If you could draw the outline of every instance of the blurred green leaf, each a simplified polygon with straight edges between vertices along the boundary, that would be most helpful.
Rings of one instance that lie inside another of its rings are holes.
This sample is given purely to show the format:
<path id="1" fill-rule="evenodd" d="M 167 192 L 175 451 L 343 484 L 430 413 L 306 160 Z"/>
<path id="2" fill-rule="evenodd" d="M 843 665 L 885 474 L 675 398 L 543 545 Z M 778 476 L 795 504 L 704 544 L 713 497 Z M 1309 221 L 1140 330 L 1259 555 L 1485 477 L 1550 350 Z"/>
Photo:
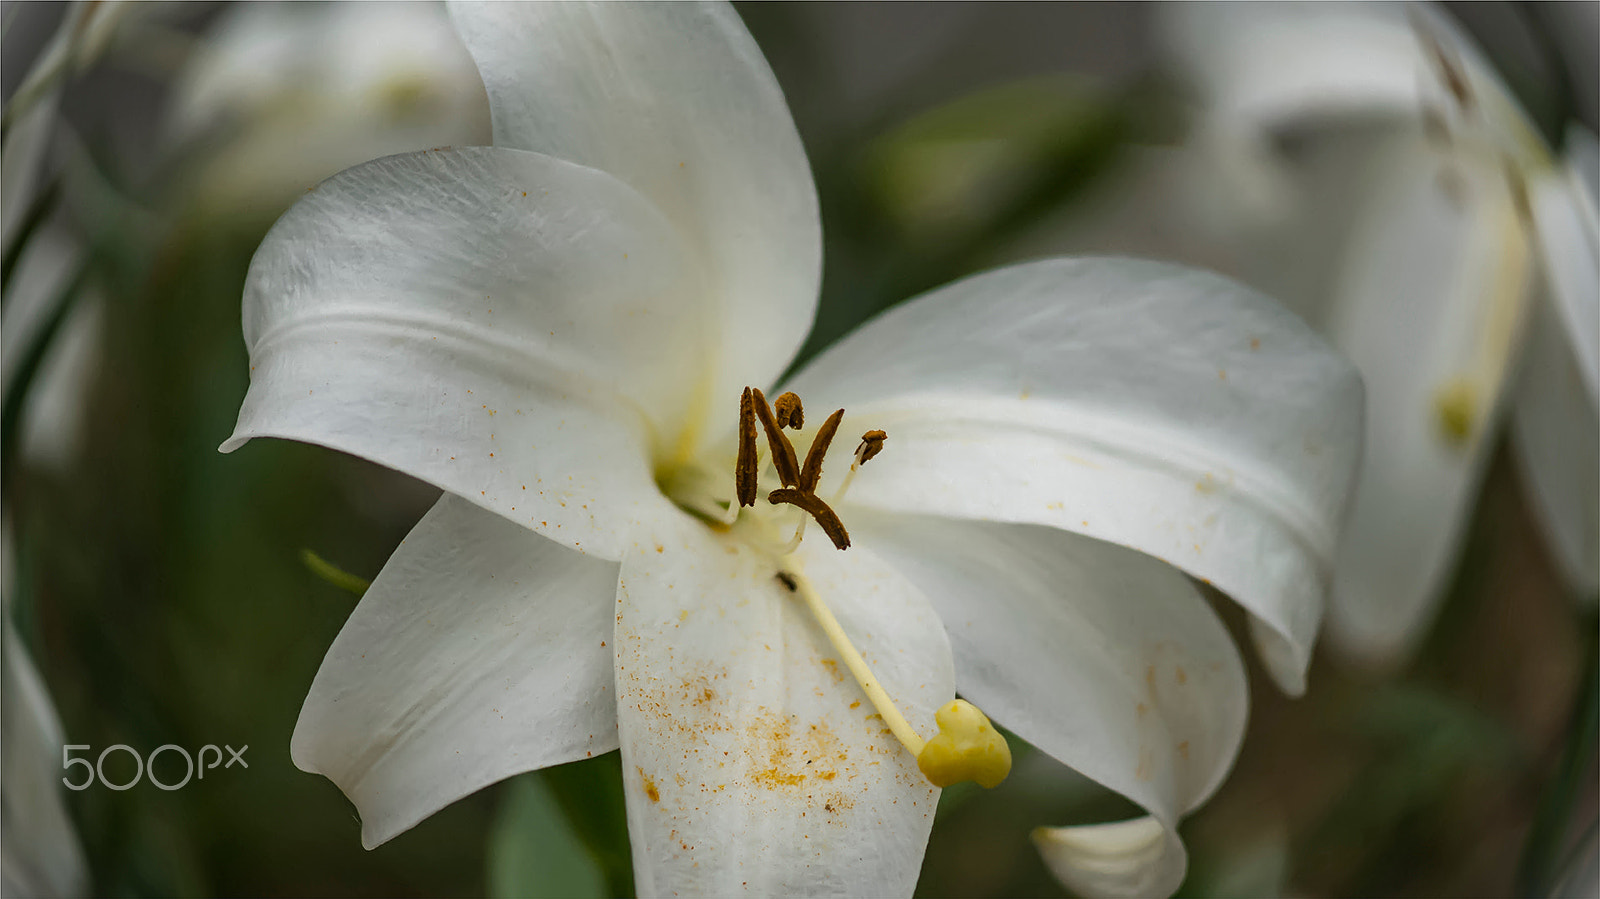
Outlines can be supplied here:
<path id="1" fill-rule="evenodd" d="M 504 786 L 501 804 L 490 832 L 487 854 L 489 895 L 500 899 L 560 897 L 582 898 L 607 896 L 606 881 L 597 862 L 567 822 L 560 805 L 539 773 L 515 777 Z"/>
<path id="2" fill-rule="evenodd" d="M 620 752 L 612 752 L 601 756 L 546 769 L 540 775 L 566 815 L 569 824 L 604 872 L 611 896 L 631 896 L 635 894 L 631 850 L 627 827 Z"/>
<path id="3" fill-rule="evenodd" d="M 942 243 L 1007 225 L 1020 213 L 1053 206 L 1102 167 L 1125 130 L 1123 116 L 1111 96 L 1076 78 L 1049 76 L 1017 82 L 971 94 L 913 118 L 874 142 L 864 156 L 862 182 L 876 197 L 883 213 L 911 243 Z"/>

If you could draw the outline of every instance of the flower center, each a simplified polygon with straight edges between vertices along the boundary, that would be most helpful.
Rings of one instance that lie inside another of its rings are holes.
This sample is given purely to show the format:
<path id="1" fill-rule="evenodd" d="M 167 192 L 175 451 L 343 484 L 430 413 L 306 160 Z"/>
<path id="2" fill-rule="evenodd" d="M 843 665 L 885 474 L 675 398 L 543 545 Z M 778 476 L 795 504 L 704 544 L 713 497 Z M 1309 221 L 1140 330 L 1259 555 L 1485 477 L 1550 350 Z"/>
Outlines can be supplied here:
<path id="1" fill-rule="evenodd" d="M 1011 759 L 1008 745 L 983 713 L 965 700 L 952 700 L 936 712 L 937 735 L 924 741 L 879 682 L 817 590 L 804 575 L 794 556 L 809 521 L 815 521 L 838 550 L 849 549 L 851 538 L 833 507 L 845 494 L 861 466 L 881 453 L 887 436 L 882 430 L 866 431 L 857 447 L 849 470 L 829 501 L 818 495 L 823 462 L 843 418 L 844 409 L 836 410 L 817 430 L 802 463 L 785 430 L 800 430 L 805 419 L 799 396 L 787 391 L 771 406 L 760 389 L 746 388 L 741 396 L 738 423 L 738 449 L 734 467 L 734 496 L 725 503 L 700 471 L 664 482 L 662 489 L 682 507 L 717 529 L 735 531 L 775 559 L 775 578 L 805 606 L 894 735 L 916 759 L 920 770 L 934 786 L 945 787 L 968 779 L 993 788 L 1008 775 Z M 792 538 L 780 545 L 785 506 L 799 511 Z M 770 467 L 779 486 L 767 491 L 764 505 L 759 500 Z M 758 424 L 766 439 L 763 455 Z"/>

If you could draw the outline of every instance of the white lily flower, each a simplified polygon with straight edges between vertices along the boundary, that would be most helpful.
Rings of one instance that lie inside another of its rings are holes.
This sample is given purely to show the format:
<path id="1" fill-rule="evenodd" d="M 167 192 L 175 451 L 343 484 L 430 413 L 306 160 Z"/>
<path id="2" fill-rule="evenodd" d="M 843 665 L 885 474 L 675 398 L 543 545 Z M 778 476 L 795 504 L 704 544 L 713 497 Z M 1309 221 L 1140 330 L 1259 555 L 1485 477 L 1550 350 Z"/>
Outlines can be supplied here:
<path id="1" fill-rule="evenodd" d="M 1594 591 L 1600 554 L 1596 396 L 1600 396 L 1600 230 L 1596 226 L 1592 149 L 1565 167 L 1555 160 L 1509 92 L 1462 31 L 1431 7 L 1394 4 L 1174 4 L 1162 8 L 1167 44 L 1194 81 L 1206 107 L 1197 141 L 1228 157 L 1213 165 L 1206 207 L 1214 211 L 1219 195 L 1246 198 L 1240 242 L 1272 247 L 1222 269 L 1282 298 L 1301 311 L 1358 365 L 1370 390 L 1364 468 L 1335 576 L 1329 631 L 1341 648 L 1374 664 L 1403 659 L 1426 631 L 1446 587 L 1503 409 L 1516 392 L 1518 445 L 1562 567 L 1579 590 Z M 1541 310 L 1523 388 L 1512 390 L 1528 312 L 1541 285 L 1551 302 Z M 1568 142 L 1580 152 L 1593 141 L 1580 135 Z M 1293 144 L 1289 154 L 1271 149 L 1280 138 Z"/>
<path id="2" fill-rule="evenodd" d="M 489 136 L 488 105 L 472 61 L 458 41 L 441 4 L 428 2 L 367 2 L 359 3 L 247 3 L 227 6 L 207 33 L 203 44 L 175 83 L 169 129 L 174 142 L 221 135 L 224 139 L 198 175 L 200 188 L 217 208 L 281 211 L 305 189 L 340 170 L 378 156 L 442 146 L 483 143 Z"/>
<path id="3" fill-rule="evenodd" d="M 983 273 L 918 298 L 865 325 L 791 378 L 773 416 L 760 392 L 786 371 L 816 312 L 821 240 L 815 192 L 801 144 L 772 73 L 731 7 L 667 4 L 455 6 L 452 14 L 489 90 L 496 146 L 386 157 L 339 174 L 306 196 L 274 226 L 252 262 L 243 306 L 252 382 L 227 452 L 260 435 L 315 442 L 397 467 L 446 491 L 380 572 L 323 661 L 292 739 L 296 765 L 331 778 L 360 809 L 365 846 L 380 844 L 452 801 L 504 777 L 621 748 L 637 884 L 641 893 L 910 895 L 943 782 L 1002 777 L 1010 754 L 973 702 L 1025 740 L 1142 805 L 1158 823 L 1160 846 L 1142 869 L 1103 885 L 1107 894 L 1172 892 L 1187 863 L 1174 825 L 1221 783 L 1241 740 L 1248 699 L 1239 653 L 1186 572 L 1216 584 L 1248 609 L 1275 674 L 1300 685 L 1358 452 L 1362 391 L 1355 371 L 1287 310 L 1227 280 L 1152 262 L 1054 259 Z"/>

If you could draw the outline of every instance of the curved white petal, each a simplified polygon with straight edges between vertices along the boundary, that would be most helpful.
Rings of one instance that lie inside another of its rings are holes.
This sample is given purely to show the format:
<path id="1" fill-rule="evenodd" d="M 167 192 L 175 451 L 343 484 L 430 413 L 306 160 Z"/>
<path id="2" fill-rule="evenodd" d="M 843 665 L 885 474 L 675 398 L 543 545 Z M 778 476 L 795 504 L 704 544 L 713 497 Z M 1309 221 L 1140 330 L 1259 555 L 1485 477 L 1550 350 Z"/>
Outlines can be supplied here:
<path id="1" fill-rule="evenodd" d="M 996 721 L 1062 762 L 1144 806 L 1166 830 L 1145 853 L 1148 867 L 1129 866 L 1094 883 L 1094 895 L 1170 895 L 1182 881 L 1187 858 L 1175 829 L 1178 817 L 1207 799 L 1228 772 L 1242 739 L 1248 710 L 1248 691 L 1241 660 L 1224 627 L 1191 582 L 1175 569 L 1138 552 L 1054 528 L 926 517 L 858 514 L 848 519 L 855 533 L 926 594 L 943 619 L 955 656 L 958 690 Z"/>
<path id="2" fill-rule="evenodd" d="M 1161 892 L 1151 873 L 1160 871 L 1168 846 L 1167 831 L 1160 821 L 1150 816 L 1105 824 L 1037 828 L 1030 834 L 1041 857 L 1057 879 L 1076 893 L 1085 896 L 1127 895 L 1132 896 L 1154 895 Z"/>
<path id="3" fill-rule="evenodd" d="M 609 172 L 650 198 L 677 225 L 708 273 L 707 297 L 721 308 L 708 339 L 717 351 L 706 356 L 705 395 L 713 405 L 732 402 L 745 384 L 767 385 L 782 372 L 811 326 L 820 275 L 820 227 L 815 192 L 805 155 L 775 78 L 733 9 L 725 4 L 649 3 L 492 3 L 452 5 L 452 15 L 484 78 L 490 99 L 496 144 L 541 152 Z"/>
<path id="4" fill-rule="evenodd" d="M 1590 597 L 1600 586 L 1600 411 L 1594 394 L 1588 391 L 1568 339 L 1548 302 L 1535 309 L 1512 417 L 1512 432 L 1522 475 L 1556 561 L 1569 585 Z"/>
<path id="5" fill-rule="evenodd" d="M 1280 127 L 1338 120 L 1397 117 L 1415 120 L 1428 116 L 1447 123 L 1457 133 L 1480 138 L 1516 156 L 1548 156 L 1527 117 L 1476 45 L 1448 15 L 1425 4 L 1346 2 L 1162 3 L 1157 21 L 1160 42 L 1173 60 L 1195 84 L 1215 127 L 1267 131 Z"/>
<path id="6" fill-rule="evenodd" d="M 85 856 L 63 797 L 63 748 L 66 738 L 46 684 L 11 626 L 9 608 L 0 627 L 4 661 L 3 700 L 0 704 L 6 738 L 0 745 L 0 776 L 3 780 L 3 802 L 0 807 L 7 838 L 0 854 L 0 882 L 7 895 L 78 896 L 90 894 L 90 878 Z"/>
<path id="7" fill-rule="evenodd" d="M 326 775 L 353 801 L 362 817 L 362 844 L 371 849 L 453 801 L 513 774 L 610 751 L 617 747 L 609 628 L 618 565 L 572 551 L 447 493 L 411 532 L 379 574 L 331 646 L 306 698 L 291 743 L 292 759 L 301 770 Z"/>
<path id="8" fill-rule="evenodd" d="M 1355 184 L 1361 207 L 1325 312 L 1326 334 L 1359 367 L 1368 387 L 1367 442 L 1361 477 L 1335 574 L 1329 634 L 1344 651 L 1376 666 L 1398 660 L 1424 632 L 1440 599 L 1490 448 L 1527 305 L 1533 254 L 1502 168 L 1464 155 L 1437 156 L 1416 136 L 1394 140 L 1368 177 Z"/>
<path id="9" fill-rule="evenodd" d="M 273 227 L 252 262 L 244 297 L 244 334 L 251 355 L 252 382 L 227 452 L 260 435 L 305 440 L 370 458 L 442 487 L 566 544 L 615 559 L 620 529 L 644 497 L 656 495 L 647 456 L 676 439 L 669 431 L 687 416 L 700 323 L 697 287 L 672 228 L 639 193 L 604 173 L 532 153 L 496 147 L 390 156 L 343 172 L 307 195 Z"/>
<path id="10" fill-rule="evenodd" d="M 1600 154 L 1592 135 L 1574 127 L 1568 134 L 1569 163 L 1564 175 L 1535 182 L 1531 189 L 1534 213 L 1544 257 L 1548 300 L 1535 311 L 1513 415 L 1513 433 L 1531 496 L 1568 582 L 1589 596 L 1600 586 L 1600 230 L 1596 224 L 1596 179 L 1600 177 Z"/>
<path id="11" fill-rule="evenodd" d="M 1550 295 L 1582 377 L 1591 395 L 1600 396 L 1600 182 L 1600 147 L 1594 134 L 1576 126 L 1568 129 L 1566 165 L 1549 176 L 1535 179 L 1528 189 Z"/>
<path id="12" fill-rule="evenodd" d="M 939 792 L 920 774 L 914 759 L 890 734 L 802 603 L 776 577 L 778 563 L 673 511 L 666 514 L 624 557 L 618 597 L 616 677 L 630 832 L 640 895 L 776 895 L 909 896 L 915 884 Z M 823 539 L 804 542 L 795 557 L 905 715 L 924 737 L 933 734 L 933 712 L 954 696 L 950 649 L 937 617 L 914 587 L 859 545 L 840 553 Z"/>
<path id="13" fill-rule="evenodd" d="M 1059 258 L 992 271 L 932 292 L 877 318 L 814 360 L 791 385 L 812 405 L 847 408 L 844 435 L 882 427 L 890 436 L 881 456 L 862 468 L 847 501 L 884 510 L 1051 525 L 1138 549 L 1215 583 L 1290 643 L 1290 663 L 1272 669 L 1283 688 L 1298 692 L 1321 615 L 1324 587 L 1359 450 L 1362 387 L 1353 369 L 1298 319 L 1266 298 L 1215 275 L 1137 260 Z"/>
<path id="14" fill-rule="evenodd" d="M 1159 35 L 1170 56 L 1196 78 L 1195 87 L 1221 116 L 1264 123 L 1286 116 L 1310 116 L 1391 109 L 1420 110 L 1426 73 L 1419 44 L 1409 25 L 1406 8 L 1398 4 L 1326 3 L 1168 3 L 1160 5 Z"/>

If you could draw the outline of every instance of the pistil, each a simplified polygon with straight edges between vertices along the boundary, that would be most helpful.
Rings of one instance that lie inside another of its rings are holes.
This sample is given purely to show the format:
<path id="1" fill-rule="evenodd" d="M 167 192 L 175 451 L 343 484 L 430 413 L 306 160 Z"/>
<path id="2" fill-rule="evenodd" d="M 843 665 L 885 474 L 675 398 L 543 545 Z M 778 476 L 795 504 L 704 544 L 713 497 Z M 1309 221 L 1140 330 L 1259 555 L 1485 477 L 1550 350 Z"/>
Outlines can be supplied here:
<path id="1" fill-rule="evenodd" d="M 1012 766 L 1009 746 L 982 712 L 966 700 L 954 699 L 936 711 L 935 717 L 939 732 L 932 739 L 924 740 L 902 713 L 883 687 L 818 592 L 803 574 L 789 568 L 778 573 L 778 579 L 802 600 L 862 690 L 896 738 L 915 758 L 922 773 L 935 786 L 944 787 L 966 780 L 974 780 L 986 788 L 992 788 L 1004 780 Z"/>

